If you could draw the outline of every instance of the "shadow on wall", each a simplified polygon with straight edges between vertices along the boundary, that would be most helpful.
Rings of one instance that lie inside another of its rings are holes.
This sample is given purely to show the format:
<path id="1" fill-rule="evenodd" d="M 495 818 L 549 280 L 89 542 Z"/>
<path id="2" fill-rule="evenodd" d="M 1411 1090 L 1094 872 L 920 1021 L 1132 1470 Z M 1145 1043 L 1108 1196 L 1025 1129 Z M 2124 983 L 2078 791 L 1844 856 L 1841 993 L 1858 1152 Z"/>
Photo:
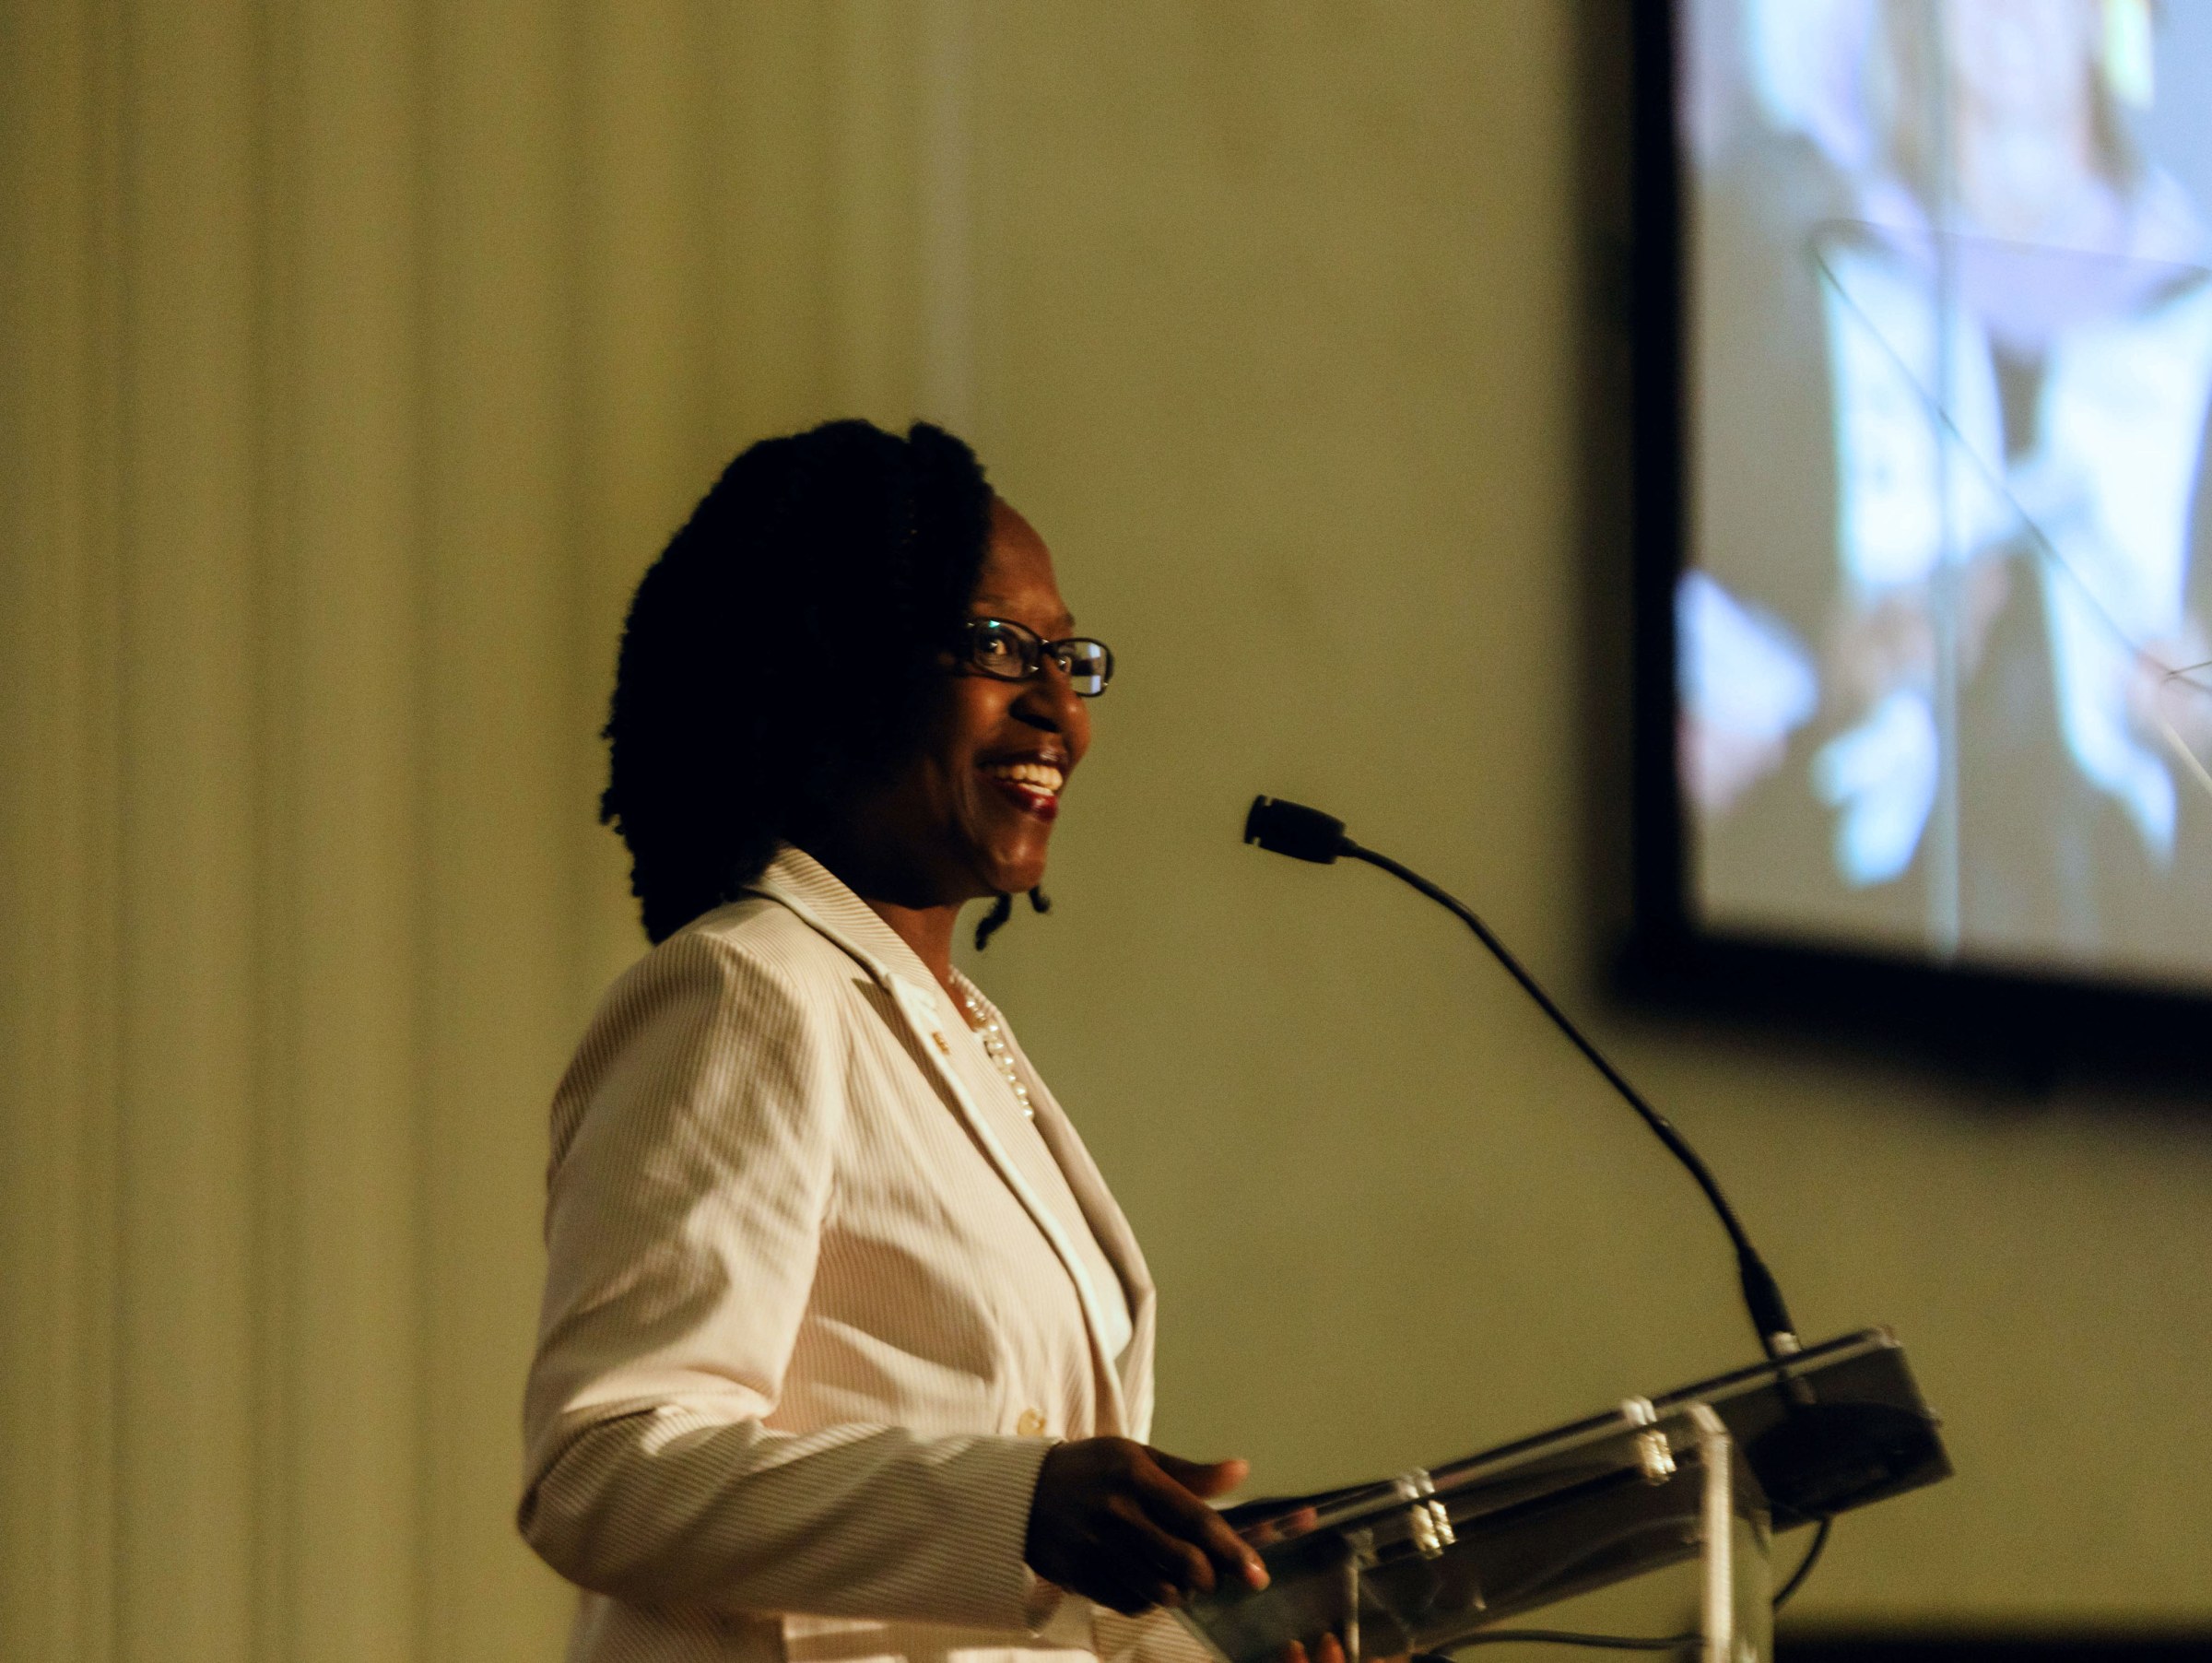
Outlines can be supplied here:
<path id="1" fill-rule="evenodd" d="M 1634 109 L 1634 21 L 1628 0 L 1600 0 L 1582 9 L 1577 52 L 1578 107 L 1587 115 L 1574 129 L 1581 267 L 1578 435 L 1583 471 L 1576 496 L 1582 593 L 1578 597 L 1582 662 L 1573 681 L 1583 706 L 1577 714 L 1583 759 L 1579 782 L 1583 867 L 1588 876 L 1585 926 L 1599 963 L 1608 962 L 1629 933 L 1632 914 L 1631 788 L 1633 586 L 1634 379 L 1632 372 L 1632 119 Z"/>

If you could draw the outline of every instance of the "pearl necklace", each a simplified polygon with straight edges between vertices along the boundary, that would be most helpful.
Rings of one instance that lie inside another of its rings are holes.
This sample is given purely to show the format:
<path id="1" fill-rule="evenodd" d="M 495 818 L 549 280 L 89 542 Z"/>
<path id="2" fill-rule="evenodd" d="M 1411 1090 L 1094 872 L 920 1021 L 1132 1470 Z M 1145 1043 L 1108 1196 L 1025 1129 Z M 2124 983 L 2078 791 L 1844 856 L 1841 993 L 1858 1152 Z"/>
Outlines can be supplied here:
<path id="1" fill-rule="evenodd" d="M 1011 1050 L 1006 1040 L 1002 1025 L 973 991 L 963 990 L 961 999 L 971 1028 L 985 1052 L 1011 1090 L 1025 1117 L 1033 1121 L 1036 1114 L 1028 1089 L 1019 1078 Z"/>

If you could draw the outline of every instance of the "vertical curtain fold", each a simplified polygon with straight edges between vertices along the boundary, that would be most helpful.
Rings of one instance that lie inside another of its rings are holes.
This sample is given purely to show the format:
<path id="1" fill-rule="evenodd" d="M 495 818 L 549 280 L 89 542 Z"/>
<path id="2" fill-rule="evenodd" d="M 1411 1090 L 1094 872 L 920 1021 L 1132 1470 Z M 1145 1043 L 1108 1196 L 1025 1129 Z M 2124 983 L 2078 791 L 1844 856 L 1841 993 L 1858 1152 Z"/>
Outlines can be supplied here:
<path id="1" fill-rule="evenodd" d="M 923 365 L 957 384 L 960 347 L 920 341 L 924 172 L 959 197 L 913 85 L 965 0 L 830 5 L 385 0 L 0 0 L 0 1631 L 6 1649 L 60 1663 L 555 1657 L 569 1600 L 512 1532 L 518 1388 L 535 1317 L 544 1104 L 591 997 L 641 946 L 619 848 L 594 820 L 601 722 L 622 607 L 638 573 L 728 455 L 748 438 L 852 410 L 900 422 L 921 411 Z"/>

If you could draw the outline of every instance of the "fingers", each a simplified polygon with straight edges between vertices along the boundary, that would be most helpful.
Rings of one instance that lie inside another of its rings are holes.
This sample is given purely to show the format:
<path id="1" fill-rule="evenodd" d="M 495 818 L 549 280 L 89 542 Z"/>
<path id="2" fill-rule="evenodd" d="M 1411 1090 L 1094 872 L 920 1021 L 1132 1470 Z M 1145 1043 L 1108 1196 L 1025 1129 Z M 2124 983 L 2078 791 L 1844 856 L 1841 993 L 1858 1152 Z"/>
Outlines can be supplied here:
<path id="1" fill-rule="evenodd" d="M 1294 1640 L 1275 1654 L 1271 1663 L 1345 1663 L 1345 1655 L 1342 1645 L 1334 1633 L 1324 1633 L 1311 1646 Z"/>
<path id="2" fill-rule="evenodd" d="M 1253 1546 L 1263 1549 L 1302 1533 L 1312 1527 L 1318 1516 L 1318 1510 L 1311 1506 L 1304 1506 L 1281 1515 L 1263 1519 L 1238 1533 Z"/>
<path id="3" fill-rule="evenodd" d="M 1133 1497 L 1116 1497 L 1108 1506 L 1137 1552 L 1178 1588 L 1209 1593 L 1216 1586 L 1214 1566 L 1201 1548 L 1171 1533 L 1153 1519 L 1144 1503 Z"/>
<path id="4" fill-rule="evenodd" d="M 1240 1483 L 1247 1469 L 1241 1460 L 1204 1464 L 1184 1461 L 1124 1439 L 1098 1438 L 1059 1445 L 1046 1456 L 1032 1500 L 1024 1555 L 1041 1576 L 1132 1615 L 1159 1604 L 1180 1604 L 1192 1595 L 1238 1584 L 1255 1589 L 1267 1586 L 1267 1574 L 1257 1553 L 1202 1499 Z"/>
<path id="5" fill-rule="evenodd" d="M 1253 1548 L 1264 1550 L 1277 1545 L 1300 1532 L 1298 1527 L 1281 1521 L 1268 1520 L 1248 1527 L 1240 1533 Z"/>
<path id="6" fill-rule="evenodd" d="M 1236 1578 L 1255 1589 L 1266 1587 L 1269 1577 L 1258 1554 L 1231 1529 L 1224 1519 L 1181 1482 L 1165 1464 L 1159 1464 L 1151 1475 L 1138 1474 L 1147 1511 L 1158 1525 L 1182 1540 L 1195 1545 L 1222 1575 Z M 1190 1468 L 1192 1464 L 1170 1458 L 1177 1468 Z M 1210 1573 L 1203 1586 L 1209 1592 L 1214 1585 Z M 1216 1464 L 1218 1468 L 1244 1465 L 1238 1462 Z"/>
<path id="7" fill-rule="evenodd" d="M 1211 1463 L 1192 1462 L 1147 1446 L 1154 1460 L 1171 1478 L 1195 1495 L 1207 1499 L 1226 1493 L 1243 1482 L 1249 1472 L 1249 1462 L 1235 1458 Z"/>

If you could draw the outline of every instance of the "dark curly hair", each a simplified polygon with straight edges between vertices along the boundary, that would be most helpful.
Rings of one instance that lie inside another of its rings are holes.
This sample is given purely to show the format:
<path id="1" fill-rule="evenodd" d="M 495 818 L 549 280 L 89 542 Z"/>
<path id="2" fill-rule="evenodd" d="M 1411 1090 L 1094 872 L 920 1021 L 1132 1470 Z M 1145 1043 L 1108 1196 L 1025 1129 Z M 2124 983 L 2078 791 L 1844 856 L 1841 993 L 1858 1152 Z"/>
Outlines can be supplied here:
<path id="1" fill-rule="evenodd" d="M 792 825 L 849 782 L 894 761 L 918 742 L 938 661 L 977 585 L 989 534 L 991 490 L 971 448 L 939 428 L 918 422 L 902 438 L 862 420 L 842 420 L 751 445 L 732 462 L 641 580 L 627 617 L 606 727 L 611 764 L 600 817 L 625 839 L 646 936 L 655 943 L 737 894 L 759 874 Z"/>

